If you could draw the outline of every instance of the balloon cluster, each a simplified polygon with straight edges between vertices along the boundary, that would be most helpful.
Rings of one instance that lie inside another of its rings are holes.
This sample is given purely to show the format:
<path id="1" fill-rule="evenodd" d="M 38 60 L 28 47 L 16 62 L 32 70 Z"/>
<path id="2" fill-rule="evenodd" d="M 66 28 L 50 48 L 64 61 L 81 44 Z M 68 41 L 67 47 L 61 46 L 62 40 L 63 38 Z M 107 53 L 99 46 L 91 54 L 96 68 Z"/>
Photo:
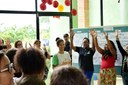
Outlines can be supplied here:
<path id="1" fill-rule="evenodd" d="M 54 0 L 42 0 L 42 3 L 40 5 L 40 9 L 42 10 L 46 10 L 47 6 L 46 7 L 46 3 L 49 5 L 51 5 L 55 8 L 57 8 L 59 12 L 63 12 L 64 10 L 64 6 L 61 4 L 56 0 L 52 1 Z M 64 1 L 65 5 L 66 6 L 70 6 L 71 5 L 71 1 L 70 0 L 66 0 Z M 76 9 L 72 9 L 71 12 L 72 15 L 75 16 L 77 15 L 77 13 Z"/>

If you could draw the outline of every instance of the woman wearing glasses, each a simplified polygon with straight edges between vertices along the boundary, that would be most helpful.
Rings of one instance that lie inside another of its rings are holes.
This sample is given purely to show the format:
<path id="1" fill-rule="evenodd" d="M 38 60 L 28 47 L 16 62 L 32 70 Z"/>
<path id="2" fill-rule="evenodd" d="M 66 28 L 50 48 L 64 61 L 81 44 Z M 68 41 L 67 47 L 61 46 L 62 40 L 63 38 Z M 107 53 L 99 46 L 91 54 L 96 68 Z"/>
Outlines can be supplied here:
<path id="1" fill-rule="evenodd" d="M 3 54 L 5 53 L 1 52 L 0 53 L 0 85 L 14 85 L 13 80 L 13 76 L 14 70 L 12 66 L 12 64 L 10 64 L 10 62 L 7 56 Z"/>

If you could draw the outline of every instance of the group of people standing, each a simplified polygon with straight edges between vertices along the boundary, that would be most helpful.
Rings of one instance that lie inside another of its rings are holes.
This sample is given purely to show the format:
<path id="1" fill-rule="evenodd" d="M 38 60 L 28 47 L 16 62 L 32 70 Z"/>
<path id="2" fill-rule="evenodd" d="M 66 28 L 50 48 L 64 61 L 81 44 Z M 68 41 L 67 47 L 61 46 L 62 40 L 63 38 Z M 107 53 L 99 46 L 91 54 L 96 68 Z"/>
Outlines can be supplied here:
<path id="1" fill-rule="evenodd" d="M 0 85 L 30 85 L 34 84 L 41 85 L 45 85 L 44 81 L 43 80 L 44 71 L 45 65 L 45 57 L 42 52 L 37 49 L 34 47 L 27 48 L 23 48 L 23 46 L 22 41 L 19 40 L 15 42 L 14 47 L 15 48 L 11 48 L 6 51 L 6 52 L 1 49 L 0 52 Z"/>
<path id="2" fill-rule="evenodd" d="M 106 43 L 103 48 L 99 45 L 97 36 L 98 34 L 94 29 L 90 29 L 91 41 L 93 42 L 90 42 L 89 38 L 85 37 L 82 41 L 82 47 L 78 46 L 74 46 L 73 39 L 74 41 L 74 36 L 75 34 L 73 30 L 70 31 L 70 37 L 68 34 L 64 34 L 63 39 L 64 37 L 64 40 L 58 37 L 56 39 L 56 44 L 58 48 L 58 52 L 54 55 L 53 56 L 51 62 L 53 69 L 52 76 L 51 74 L 50 81 L 50 85 L 91 85 L 91 80 L 94 72 L 93 57 L 96 51 L 96 50 L 102 55 L 101 60 L 102 60 L 100 68 L 99 76 L 98 81 L 98 85 L 116 85 L 116 73 L 115 64 L 117 57 L 117 50 L 114 43 L 108 38 L 108 34 L 104 31 L 104 37 L 106 41 Z M 30 48 L 23 48 L 22 41 L 17 41 L 15 44 L 15 48 L 17 48 L 16 50 L 9 52 L 10 50 L 7 51 L 6 54 L 4 52 L 0 51 L 0 84 L 5 85 L 45 85 L 44 79 L 47 78 L 47 74 L 45 78 L 45 76 L 46 72 L 44 72 L 47 66 L 46 63 L 46 59 L 47 59 L 51 60 L 49 52 L 45 49 L 47 48 L 42 49 L 41 47 L 41 43 L 38 39 L 34 42 L 34 46 L 30 46 Z M 115 32 L 116 42 L 119 50 L 122 55 L 122 68 L 121 73 L 124 85 L 128 85 L 128 43 L 126 46 L 126 50 L 124 50 L 122 46 L 118 36 L 119 36 L 118 31 Z M 72 48 L 75 52 L 79 53 L 79 65 L 80 69 L 78 69 L 72 66 Z M 19 78 L 14 78 L 12 79 L 10 78 L 14 76 L 12 75 L 19 76 Z M 13 71 L 13 65 L 16 72 Z M 91 46 L 90 48 L 90 43 L 92 44 Z M 4 80 L 8 80 L 8 82 L 6 81 Z"/>
<path id="3" fill-rule="evenodd" d="M 115 64 L 117 57 L 117 51 L 114 43 L 108 38 L 108 35 L 105 31 L 104 33 L 104 37 L 106 40 L 106 44 L 104 45 L 104 49 L 102 49 L 98 43 L 97 36 L 97 32 L 93 29 L 91 29 L 90 32 L 90 34 L 92 38 L 92 46 L 90 49 L 89 44 L 90 43 L 88 38 L 85 37 L 83 40 L 83 47 L 74 46 L 73 43 L 73 38 L 75 33 L 72 30 L 70 33 L 71 44 L 71 48 L 75 51 L 79 53 L 79 64 L 81 69 L 85 75 L 89 80 L 89 84 L 91 81 L 91 79 L 94 71 L 93 60 L 93 56 L 96 50 L 102 55 L 101 60 L 102 60 L 100 68 L 99 78 L 98 81 L 98 85 L 116 85 L 116 75 Z M 120 43 L 118 35 L 118 31 L 115 32 L 115 33 L 117 45 L 123 57 L 122 60 L 122 71 L 121 71 L 123 82 L 124 85 L 128 85 L 128 45 L 126 45 L 126 50 L 124 50 Z"/>
<path id="4" fill-rule="evenodd" d="M 88 80 L 89 85 L 91 85 L 91 80 L 94 72 L 93 57 L 95 53 L 96 50 L 102 55 L 101 60 L 100 72 L 98 78 L 98 85 L 116 85 L 116 74 L 115 63 L 117 59 L 117 50 L 115 45 L 112 40 L 109 39 L 108 36 L 107 32 L 104 32 L 104 38 L 106 41 L 106 43 L 103 49 L 98 43 L 97 32 L 93 29 L 91 29 L 90 32 L 90 34 L 92 38 L 91 42 L 92 44 L 90 48 L 90 41 L 86 36 L 83 40 L 82 43 L 82 47 L 78 46 L 74 46 L 73 39 L 75 34 L 73 30 L 70 31 L 70 42 L 68 42 L 69 49 L 73 49 L 75 52 L 79 53 L 79 65 L 82 72 L 86 77 Z M 121 73 L 124 85 L 128 85 L 128 45 L 126 45 L 126 50 L 124 50 L 120 43 L 118 35 L 118 31 L 115 31 L 115 35 L 118 48 L 122 55 L 122 69 Z M 53 66 L 57 66 L 67 64 L 72 64 L 68 62 L 70 61 L 71 63 L 71 58 L 69 56 L 69 54 L 71 54 L 71 50 L 67 53 L 69 53 L 68 56 L 66 56 L 66 54 L 64 50 L 64 41 L 61 39 L 59 39 L 55 42 L 57 42 L 57 46 L 59 47 L 59 52 L 55 55 L 53 57 L 52 64 Z M 65 58 L 67 57 L 67 61 L 62 55 L 61 57 L 60 55 L 64 54 L 63 55 L 65 54 Z M 54 61 L 59 62 L 61 61 L 61 63 L 54 63 L 56 62 Z M 67 45 L 66 43 L 65 47 Z M 62 48 L 63 49 L 63 53 L 62 50 Z M 74 56 L 70 55 L 72 57 Z M 66 60 L 66 62 L 64 61 Z M 61 53 L 62 51 L 62 54 Z"/>

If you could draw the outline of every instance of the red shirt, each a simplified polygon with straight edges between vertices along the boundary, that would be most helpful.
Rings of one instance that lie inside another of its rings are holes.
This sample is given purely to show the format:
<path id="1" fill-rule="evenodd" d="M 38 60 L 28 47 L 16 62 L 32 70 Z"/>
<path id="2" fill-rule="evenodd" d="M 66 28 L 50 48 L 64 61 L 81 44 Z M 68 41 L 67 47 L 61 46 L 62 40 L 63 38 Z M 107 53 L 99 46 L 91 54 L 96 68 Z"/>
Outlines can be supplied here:
<path id="1" fill-rule="evenodd" d="M 103 56 L 102 59 L 101 69 L 108 68 L 113 68 L 115 65 L 115 57 L 108 56 L 107 60 L 106 58 L 105 60 Z"/>

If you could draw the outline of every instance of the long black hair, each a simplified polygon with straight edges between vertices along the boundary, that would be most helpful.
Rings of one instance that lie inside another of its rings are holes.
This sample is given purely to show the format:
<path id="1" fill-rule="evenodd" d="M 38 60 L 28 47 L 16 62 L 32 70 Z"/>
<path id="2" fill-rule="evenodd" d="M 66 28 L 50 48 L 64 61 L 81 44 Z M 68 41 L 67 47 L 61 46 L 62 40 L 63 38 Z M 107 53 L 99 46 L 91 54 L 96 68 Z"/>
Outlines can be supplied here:
<path id="1" fill-rule="evenodd" d="M 107 60 L 108 56 L 112 56 L 112 52 L 111 54 L 110 50 L 108 50 L 104 49 L 104 51 L 103 56 L 105 60 L 106 58 Z M 115 51 L 117 51 L 116 47 L 113 41 L 111 39 L 110 42 L 112 45 Z"/>

